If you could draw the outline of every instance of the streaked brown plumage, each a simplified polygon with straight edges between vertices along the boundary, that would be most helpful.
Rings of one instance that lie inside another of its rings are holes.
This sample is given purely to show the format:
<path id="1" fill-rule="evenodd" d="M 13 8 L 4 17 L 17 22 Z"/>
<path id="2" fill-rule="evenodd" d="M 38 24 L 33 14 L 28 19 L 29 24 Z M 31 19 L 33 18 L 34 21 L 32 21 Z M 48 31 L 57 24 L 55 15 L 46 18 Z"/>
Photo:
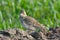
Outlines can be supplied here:
<path id="1" fill-rule="evenodd" d="M 21 10 L 20 16 L 20 20 L 23 26 L 24 27 L 29 30 L 35 31 L 37 27 L 38 28 L 39 28 L 41 32 L 45 33 L 46 31 L 45 26 L 41 25 L 37 20 L 29 16 L 27 16 L 25 10 Z"/>

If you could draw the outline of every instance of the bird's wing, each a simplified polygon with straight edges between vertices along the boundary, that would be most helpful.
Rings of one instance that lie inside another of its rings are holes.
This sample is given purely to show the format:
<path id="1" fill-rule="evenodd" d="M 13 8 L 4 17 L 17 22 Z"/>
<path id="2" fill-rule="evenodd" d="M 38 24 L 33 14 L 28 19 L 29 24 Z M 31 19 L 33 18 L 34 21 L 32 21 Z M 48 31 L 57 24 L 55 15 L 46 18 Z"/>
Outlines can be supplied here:
<path id="1" fill-rule="evenodd" d="M 27 16 L 24 18 L 24 22 L 29 25 L 36 26 L 34 27 L 39 27 L 40 25 L 40 23 L 35 19 L 31 17 Z"/>
<path id="2" fill-rule="evenodd" d="M 25 16 L 27 17 L 23 17 L 25 18 L 23 19 L 25 23 L 29 25 L 33 25 L 33 18 L 28 16 Z"/>

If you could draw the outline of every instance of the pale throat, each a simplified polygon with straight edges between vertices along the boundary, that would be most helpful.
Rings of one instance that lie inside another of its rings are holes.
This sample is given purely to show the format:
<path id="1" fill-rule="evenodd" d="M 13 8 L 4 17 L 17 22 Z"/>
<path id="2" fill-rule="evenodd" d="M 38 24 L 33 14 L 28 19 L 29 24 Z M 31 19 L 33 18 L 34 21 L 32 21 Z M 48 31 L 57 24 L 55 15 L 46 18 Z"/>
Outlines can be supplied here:
<path id="1" fill-rule="evenodd" d="M 28 14 L 24 13 L 19 14 L 24 17 L 27 16 L 27 15 Z"/>

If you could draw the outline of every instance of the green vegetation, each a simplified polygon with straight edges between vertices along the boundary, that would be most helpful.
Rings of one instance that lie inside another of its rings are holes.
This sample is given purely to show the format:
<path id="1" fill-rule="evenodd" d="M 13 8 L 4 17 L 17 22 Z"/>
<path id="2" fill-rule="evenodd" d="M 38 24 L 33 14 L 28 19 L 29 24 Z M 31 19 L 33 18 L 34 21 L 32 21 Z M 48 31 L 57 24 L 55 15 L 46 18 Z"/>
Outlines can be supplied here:
<path id="1" fill-rule="evenodd" d="M 8 28 L 12 27 L 11 28 L 17 27 L 23 29 L 21 23 L 20 25 L 19 17 L 20 11 L 23 7 L 26 11 L 28 13 L 26 14 L 33 17 L 38 20 L 38 21 L 46 26 L 48 27 L 46 28 L 53 27 L 54 28 L 56 26 L 60 26 L 60 0 L 0 0 L 0 30 Z"/>

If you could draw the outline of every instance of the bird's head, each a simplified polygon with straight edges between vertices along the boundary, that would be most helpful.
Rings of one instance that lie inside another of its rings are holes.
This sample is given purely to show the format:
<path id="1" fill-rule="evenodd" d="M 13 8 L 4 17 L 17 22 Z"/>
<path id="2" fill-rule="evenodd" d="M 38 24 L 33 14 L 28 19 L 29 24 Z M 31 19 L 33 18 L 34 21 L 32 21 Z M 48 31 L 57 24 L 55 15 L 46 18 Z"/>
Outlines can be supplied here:
<path id="1" fill-rule="evenodd" d="M 24 16 L 28 16 L 27 15 L 24 9 L 22 9 L 20 15 L 21 16 L 26 17 Z"/>

